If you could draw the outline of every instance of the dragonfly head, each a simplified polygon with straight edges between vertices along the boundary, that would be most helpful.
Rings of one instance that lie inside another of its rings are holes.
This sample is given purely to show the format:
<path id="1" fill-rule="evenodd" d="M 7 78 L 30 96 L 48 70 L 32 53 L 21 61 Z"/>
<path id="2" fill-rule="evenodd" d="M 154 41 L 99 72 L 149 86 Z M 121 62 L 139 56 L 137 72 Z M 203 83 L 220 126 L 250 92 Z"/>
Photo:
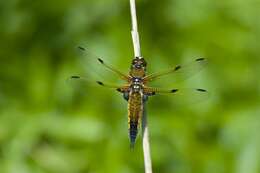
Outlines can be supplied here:
<path id="1" fill-rule="evenodd" d="M 139 57 L 135 57 L 132 61 L 131 69 L 142 70 L 146 70 L 147 63 L 146 62 L 144 59 L 145 58 Z"/>

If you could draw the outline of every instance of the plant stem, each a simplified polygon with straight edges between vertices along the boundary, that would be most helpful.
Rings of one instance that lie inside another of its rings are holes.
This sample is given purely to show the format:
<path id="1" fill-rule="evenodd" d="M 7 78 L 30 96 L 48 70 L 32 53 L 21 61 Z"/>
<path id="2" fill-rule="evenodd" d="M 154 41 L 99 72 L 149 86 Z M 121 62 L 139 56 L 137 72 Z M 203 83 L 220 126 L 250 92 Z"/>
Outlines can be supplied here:
<path id="1" fill-rule="evenodd" d="M 146 106 L 146 102 L 142 103 L 144 104 L 143 111 L 142 125 L 143 141 L 143 149 L 144 157 L 145 169 L 145 173 L 152 173 L 152 166 L 150 150 L 149 133 L 149 131 L 147 123 L 147 117 Z"/>
<path id="2" fill-rule="evenodd" d="M 139 38 L 138 27 L 137 22 L 136 11 L 135 0 L 130 0 L 131 17 L 132 21 L 132 32 L 131 30 L 132 38 L 133 42 L 134 50 L 135 57 L 141 57 L 140 43 Z"/>
<path id="3" fill-rule="evenodd" d="M 145 173 L 152 173 L 152 166 L 150 150 L 149 135 L 149 131 L 147 121 L 146 106 L 146 102 L 144 102 L 143 105 L 143 110 L 142 125 L 143 143 L 144 164 L 145 168 Z M 136 9 L 135 0 L 130 0 L 131 17 L 132 21 L 132 31 L 131 31 L 134 49 L 134 53 L 135 57 L 142 57 L 141 54 L 140 44 L 139 37 L 137 21 L 136 13 Z"/>

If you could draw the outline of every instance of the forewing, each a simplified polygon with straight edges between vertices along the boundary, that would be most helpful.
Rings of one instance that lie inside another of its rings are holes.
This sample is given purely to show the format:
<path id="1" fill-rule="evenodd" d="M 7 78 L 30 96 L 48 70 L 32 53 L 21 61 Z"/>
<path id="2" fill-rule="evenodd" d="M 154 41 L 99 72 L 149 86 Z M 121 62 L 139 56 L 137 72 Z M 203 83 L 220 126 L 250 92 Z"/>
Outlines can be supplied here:
<path id="1" fill-rule="evenodd" d="M 76 50 L 76 59 L 78 70 L 73 74 L 69 77 L 68 82 L 73 85 L 95 86 L 97 85 L 97 81 L 101 81 L 107 83 L 114 83 L 120 85 L 121 85 L 126 82 L 121 81 L 123 80 L 121 79 L 126 80 L 127 75 L 126 75 L 121 72 L 116 68 L 109 64 L 109 59 L 105 59 L 97 56 L 89 51 L 87 48 L 79 46 Z"/>
<path id="2" fill-rule="evenodd" d="M 187 79 L 193 76 L 199 72 L 206 66 L 208 62 L 207 59 L 203 58 L 199 58 L 195 59 L 189 63 L 182 65 L 176 65 L 171 68 L 165 70 L 160 72 L 152 73 L 151 75 L 147 75 L 146 79 L 144 79 L 148 81 L 146 82 L 153 82 L 154 84 L 161 85 L 167 85 L 171 84 L 171 85 L 177 82 L 177 83 Z"/>

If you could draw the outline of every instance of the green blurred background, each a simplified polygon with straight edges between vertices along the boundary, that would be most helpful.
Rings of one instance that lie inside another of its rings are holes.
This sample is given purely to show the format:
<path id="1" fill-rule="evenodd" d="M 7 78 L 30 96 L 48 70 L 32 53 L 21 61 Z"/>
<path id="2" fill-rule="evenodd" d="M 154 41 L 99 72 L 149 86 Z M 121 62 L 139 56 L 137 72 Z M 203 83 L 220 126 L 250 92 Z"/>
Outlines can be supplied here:
<path id="1" fill-rule="evenodd" d="M 105 57 L 113 57 L 112 62 L 127 73 L 133 53 L 130 31 L 131 27 L 128 1 L 110 0 L 54 0 L 0 0 L 0 7 L 0 173 L 123 173 L 144 172 L 141 139 L 139 135 L 134 152 L 130 150 L 127 132 L 127 104 L 119 93 L 98 87 L 72 87 L 65 82 L 68 76 L 83 72 L 82 64 L 78 63 L 75 50 L 78 45 L 88 45 L 95 54 Z M 260 83 L 259 79 L 260 73 L 260 49 L 259 45 L 260 35 L 260 0 L 235 0 L 221 1 L 199 0 L 137 0 L 137 5 L 142 52 L 148 63 L 148 71 L 157 71 L 177 63 L 200 57 L 208 58 L 210 63 L 207 68 L 199 74 L 185 82 L 184 85 L 206 88 L 210 91 L 210 98 L 205 101 L 185 106 L 177 106 L 172 96 L 157 96 L 150 99 L 147 106 L 150 131 L 151 148 L 154 172 L 159 173 L 260 173 Z"/>

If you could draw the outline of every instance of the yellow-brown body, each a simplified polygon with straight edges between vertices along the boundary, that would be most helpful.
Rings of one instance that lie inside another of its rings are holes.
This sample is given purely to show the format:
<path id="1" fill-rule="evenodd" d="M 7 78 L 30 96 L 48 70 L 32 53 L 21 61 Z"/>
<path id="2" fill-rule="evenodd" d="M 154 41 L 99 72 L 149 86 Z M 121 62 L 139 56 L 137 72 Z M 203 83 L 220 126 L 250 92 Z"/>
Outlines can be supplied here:
<path id="1" fill-rule="evenodd" d="M 138 128 L 140 124 L 142 118 L 143 110 L 143 104 L 142 93 L 140 92 L 130 92 L 129 96 L 128 105 L 128 124 L 129 134 L 131 145 L 132 146 L 134 145 L 136 137 L 138 133 Z"/>
<path id="2" fill-rule="evenodd" d="M 138 128 L 139 128 L 143 113 L 143 83 L 142 79 L 145 75 L 145 63 L 144 59 L 140 59 L 136 58 L 138 59 L 133 60 L 133 65 L 129 74 L 131 78 L 130 83 L 129 91 L 128 108 L 128 123 L 129 135 L 132 148 L 134 146 L 136 137 L 138 133 Z"/>

